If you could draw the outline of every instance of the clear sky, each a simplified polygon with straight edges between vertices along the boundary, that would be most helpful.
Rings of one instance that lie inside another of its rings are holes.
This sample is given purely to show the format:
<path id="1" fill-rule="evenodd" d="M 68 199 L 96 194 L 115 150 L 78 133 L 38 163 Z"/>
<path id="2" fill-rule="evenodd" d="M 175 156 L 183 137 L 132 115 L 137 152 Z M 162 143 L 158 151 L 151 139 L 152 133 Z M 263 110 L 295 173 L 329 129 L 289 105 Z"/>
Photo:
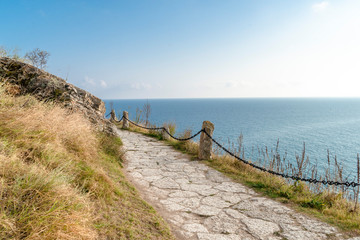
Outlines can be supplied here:
<path id="1" fill-rule="evenodd" d="M 0 45 L 10 48 L 18 47 L 24 53 L 37 47 L 51 52 L 47 70 L 104 99 L 139 98 L 168 98 L 249 97 L 360 97 L 360 0 L 333 0 L 323 1 L 303 0 L 299 1 L 237 0 L 110 0 L 0 0 Z"/>

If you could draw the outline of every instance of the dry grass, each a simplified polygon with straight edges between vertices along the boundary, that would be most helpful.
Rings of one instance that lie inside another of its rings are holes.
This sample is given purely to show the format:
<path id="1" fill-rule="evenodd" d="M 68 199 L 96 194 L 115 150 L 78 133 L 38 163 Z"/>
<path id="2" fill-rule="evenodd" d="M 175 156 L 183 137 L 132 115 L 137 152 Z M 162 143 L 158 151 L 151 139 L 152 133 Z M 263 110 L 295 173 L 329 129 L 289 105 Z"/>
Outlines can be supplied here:
<path id="1" fill-rule="evenodd" d="M 30 96 L 11 97 L 12 87 L 0 86 L 0 239 L 172 239 L 169 229 L 164 222 L 148 204 L 141 200 L 135 189 L 127 182 L 122 173 L 121 162 L 120 139 L 97 133 L 83 116 L 69 111 L 51 103 L 42 103 Z"/>

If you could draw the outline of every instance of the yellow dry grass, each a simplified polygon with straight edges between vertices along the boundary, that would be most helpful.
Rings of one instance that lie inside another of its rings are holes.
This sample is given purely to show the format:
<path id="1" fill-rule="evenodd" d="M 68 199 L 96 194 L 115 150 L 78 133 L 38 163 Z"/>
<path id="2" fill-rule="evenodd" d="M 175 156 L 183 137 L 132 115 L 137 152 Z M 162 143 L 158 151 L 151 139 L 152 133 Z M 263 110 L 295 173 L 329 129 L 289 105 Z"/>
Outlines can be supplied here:
<path id="1" fill-rule="evenodd" d="M 15 97 L 10 95 L 11 86 L 0 86 L 0 239 L 173 239 L 166 224 L 146 202 L 142 201 L 136 191 L 125 179 L 121 170 L 121 139 L 105 135 L 94 130 L 88 120 L 78 113 L 73 113 L 52 103 L 46 103 L 40 102 L 30 96 L 23 96 Z"/>

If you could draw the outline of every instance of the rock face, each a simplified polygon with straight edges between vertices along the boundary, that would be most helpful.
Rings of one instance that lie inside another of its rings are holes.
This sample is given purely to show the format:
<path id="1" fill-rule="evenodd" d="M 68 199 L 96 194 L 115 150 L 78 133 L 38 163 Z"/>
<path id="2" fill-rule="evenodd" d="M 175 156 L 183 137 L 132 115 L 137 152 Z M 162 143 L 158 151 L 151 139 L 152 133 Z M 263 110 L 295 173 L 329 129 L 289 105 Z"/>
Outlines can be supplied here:
<path id="1" fill-rule="evenodd" d="M 111 133 L 113 132 L 110 122 L 103 117 L 106 111 L 104 102 L 100 99 L 91 94 L 86 91 L 75 86 L 58 77 L 25 63 L 20 62 L 9 58 L 0 58 L 0 82 L 4 82 L 12 84 L 14 86 L 13 93 L 19 95 L 29 94 L 33 95 L 38 99 L 42 101 L 54 101 L 61 104 L 65 107 L 82 113 L 101 130 Z"/>

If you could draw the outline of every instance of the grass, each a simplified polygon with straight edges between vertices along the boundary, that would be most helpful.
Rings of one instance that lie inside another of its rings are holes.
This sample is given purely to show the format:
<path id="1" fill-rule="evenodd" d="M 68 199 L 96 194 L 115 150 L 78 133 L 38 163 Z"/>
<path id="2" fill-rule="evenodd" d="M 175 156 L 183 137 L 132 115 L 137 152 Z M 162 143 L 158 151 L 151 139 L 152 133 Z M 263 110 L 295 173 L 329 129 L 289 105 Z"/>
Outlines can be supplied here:
<path id="1" fill-rule="evenodd" d="M 161 217 L 155 212 L 153 208 L 141 199 L 135 189 L 127 181 L 122 172 L 122 153 L 120 149 L 121 141 L 118 137 L 110 136 L 96 131 L 88 121 L 82 115 L 71 112 L 52 103 L 43 103 L 30 96 L 21 96 L 15 97 L 10 94 L 12 87 L 2 85 L 0 89 L 0 239 L 173 239 L 168 227 Z"/>
<path id="2" fill-rule="evenodd" d="M 211 159 L 200 161 L 205 164 L 222 172 L 237 182 L 244 184 L 249 187 L 262 194 L 277 200 L 292 207 L 293 208 L 311 215 L 340 228 L 350 236 L 360 235 L 360 212 L 358 209 L 354 211 L 354 203 L 345 198 L 341 193 L 336 193 L 330 189 L 319 187 L 311 188 L 306 184 L 302 182 L 289 182 L 279 177 L 259 171 L 227 155 L 217 154 L 213 153 Z M 165 142 L 182 152 L 190 155 L 191 159 L 197 160 L 198 152 L 198 143 L 191 141 L 182 142 L 172 139 Z M 142 133 L 160 140 L 164 140 L 158 132 L 145 130 L 137 127 L 132 126 L 130 130 Z M 181 137 L 185 138 L 191 136 L 191 131 L 185 131 Z"/>

